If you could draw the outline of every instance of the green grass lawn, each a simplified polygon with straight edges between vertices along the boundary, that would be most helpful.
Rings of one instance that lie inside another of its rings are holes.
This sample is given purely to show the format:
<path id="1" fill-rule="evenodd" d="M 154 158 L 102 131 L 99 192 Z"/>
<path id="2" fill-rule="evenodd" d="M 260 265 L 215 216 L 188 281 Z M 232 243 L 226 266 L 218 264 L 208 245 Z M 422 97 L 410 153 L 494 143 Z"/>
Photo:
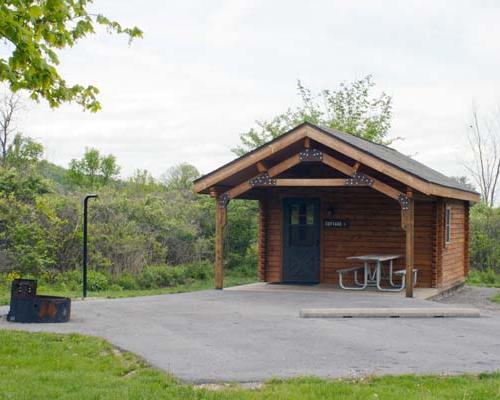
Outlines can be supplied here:
<path id="1" fill-rule="evenodd" d="M 500 293 L 495 296 L 493 296 L 490 300 L 497 303 L 500 303 Z"/>
<path id="2" fill-rule="evenodd" d="M 153 295 L 186 292 L 209 289 L 213 288 L 213 280 L 202 280 L 200 281 L 193 281 L 192 283 L 163 288 L 130 290 L 115 290 L 93 291 L 88 291 L 88 297 L 121 298 Z M 76 291 L 68 290 L 62 290 L 56 287 L 44 286 L 38 288 L 37 294 L 47 294 L 59 296 L 63 296 L 73 298 L 81 298 L 82 294 L 81 290 Z M 255 282 L 255 277 L 233 275 L 229 275 L 224 278 L 224 285 L 227 287 Z M 10 298 L 10 287 L 6 286 L 0 286 L 0 305 L 4 305 L 9 304 Z"/>
<path id="3" fill-rule="evenodd" d="M 500 373 L 450 377 L 438 376 L 394 376 L 366 379 L 357 381 L 335 380 L 326 380 L 314 378 L 301 378 L 289 380 L 271 380 L 257 389 L 243 389 L 236 384 L 214 390 L 209 390 L 178 382 L 173 377 L 151 367 L 132 354 L 118 351 L 102 339 L 77 335 L 62 335 L 0 330 L 0 399 L 121 399 L 244 399 L 387 399 L 409 400 L 436 399 L 500 399 Z"/>

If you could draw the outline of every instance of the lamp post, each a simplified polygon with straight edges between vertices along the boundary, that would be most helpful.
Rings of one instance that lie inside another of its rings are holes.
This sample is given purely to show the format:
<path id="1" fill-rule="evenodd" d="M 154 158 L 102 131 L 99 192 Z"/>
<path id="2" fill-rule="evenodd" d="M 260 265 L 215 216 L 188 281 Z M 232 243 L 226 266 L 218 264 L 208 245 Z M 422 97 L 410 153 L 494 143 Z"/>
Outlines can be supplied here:
<path id="1" fill-rule="evenodd" d="M 88 232 L 87 228 L 88 222 L 88 200 L 92 198 L 98 198 L 97 194 L 87 194 L 84 199 L 84 204 L 83 227 L 83 298 L 87 297 L 87 273 L 88 251 L 87 244 L 88 236 Z"/>

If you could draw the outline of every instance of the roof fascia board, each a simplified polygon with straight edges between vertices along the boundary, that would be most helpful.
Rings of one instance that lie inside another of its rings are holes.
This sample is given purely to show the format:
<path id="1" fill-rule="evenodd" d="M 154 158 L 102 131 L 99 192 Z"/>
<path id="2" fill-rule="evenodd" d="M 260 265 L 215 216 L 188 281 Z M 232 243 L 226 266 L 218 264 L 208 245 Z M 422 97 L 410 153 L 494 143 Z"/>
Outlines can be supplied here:
<path id="1" fill-rule="evenodd" d="M 226 165 L 219 170 L 200 179 L 194 183 L 194 191 L 198 193 L 210 187 L 227 178 L 236 172 L 247 168 L 265 159 L 275 153 L 305 138 L 306 134 L 307 125 L 303 124 L 281 137 L 277 140 L 265 145 L 260 149 L 252 153 Z"/>
<path id="2" fill-rule="evenodd" d="M 322 131 L 318 128 L 308 124 L 306 127 L 307 136 L 312 139 L 351 158 L 388 176 L 427 195 L 432 195 L 476 202 L 480 201 L 479 195 L 474 193 L 451 188 L 427 182 L 391 165 L 390 164 L 371 155 Z"/>

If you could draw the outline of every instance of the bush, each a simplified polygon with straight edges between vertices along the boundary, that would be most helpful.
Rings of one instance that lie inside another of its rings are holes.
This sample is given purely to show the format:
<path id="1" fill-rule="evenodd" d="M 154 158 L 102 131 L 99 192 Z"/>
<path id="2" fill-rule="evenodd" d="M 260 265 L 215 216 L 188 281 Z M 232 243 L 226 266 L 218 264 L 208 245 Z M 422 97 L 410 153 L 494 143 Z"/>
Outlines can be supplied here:
<path id="1" fill-rule="evenodd" d="M 119 277 L 116 282 L 117 285 L 126 290 L 134 290 L 139 288 L 139 286 L 135 276 L 132 275 L 127 273 L 125 273 Z"/>
<path id="2" fill-rule="evenodd" d="M 141 289 L 145 289 L 167 287 L 171 287 L 188 283 L 194 280 L 201 281 L 209 279 L 213 276 L 213 269 L 211 264 L 207 262 L 202 262 L 202 263 L 183 265 L 173 266 L 165 265 L 147 266 L 137 275 L 136 282 Z"/>
<path id="3" fill-rule="evenodd" d="M 83 279 L 81 270 L 73 270 L 65 272 L 59 272 L 55 271 L 53 274 L 47 273 L 42 275 L 41 283 L 46 284 L 51 284 L 58 287 L 62 287 L 67 288 L 72 290 L 76 290 L 82 287 L 82 283 Z"/>
<path id="4" fill-rule="evenodd" d="M 159 266 L 147 266 L 140 273 L 137 278 L 138 283 L 140 287 L 146 289 L 173 286 L 177 284 L 176 273 L 174 269 L 179 267 Z"/>
<path id="5" fill-rule="evenodd" d="M 467 282 L 470 284 L 474 285 L 493 286 L 500 287 L 500 274 L 496 273 L 492 268 L 488 268 L 482 271 L 480 270 L 471 270 L 469 274 Z"/>
<path id="6" fill-rule="evenodd" d="M 207 280 L 213 278 L 213 265 L 207 261 L 202 262 L 195 264 L 189 264 L 185 266 L 186 270 L 186 275 L 194 280 Z"/>
<path id="7" fill-rule="evenodd" d="M 488 207 L 484 204 L 478 204 L 471 209 L 470 218 L 470 261 L 471 269 L 476 269 L 484 271 L 491 269 L 500 275 L 500 208 L 492 208 Z"/>
<path id="8" fill-rule="evenodd" d="M 88 286 L 87 286 L 89 291 L 98 291 L 107 290 L 110 286 L 110 279 L 103 273 L 93 270 L 89 270 L 87 276 L 87 282 Z"/>

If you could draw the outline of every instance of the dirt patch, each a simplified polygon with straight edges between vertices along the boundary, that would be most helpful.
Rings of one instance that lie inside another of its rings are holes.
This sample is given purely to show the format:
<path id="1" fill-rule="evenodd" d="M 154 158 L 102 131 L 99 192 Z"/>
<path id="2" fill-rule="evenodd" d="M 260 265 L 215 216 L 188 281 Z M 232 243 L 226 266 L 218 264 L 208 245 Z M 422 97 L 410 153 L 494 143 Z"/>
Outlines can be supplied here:
<path id="1" fill-rule="evenodd" d="M 469 286 L 465 286 L 446 297 L 436 300 L 436 301 L 441 303 L 454 304 L 473 306 L 486 311 L 496 313 L 500 313 L 500 304 L 491 301 L 490 298 L 500 293 L 500 289 L 498 288 L 479 287 Z"/>

